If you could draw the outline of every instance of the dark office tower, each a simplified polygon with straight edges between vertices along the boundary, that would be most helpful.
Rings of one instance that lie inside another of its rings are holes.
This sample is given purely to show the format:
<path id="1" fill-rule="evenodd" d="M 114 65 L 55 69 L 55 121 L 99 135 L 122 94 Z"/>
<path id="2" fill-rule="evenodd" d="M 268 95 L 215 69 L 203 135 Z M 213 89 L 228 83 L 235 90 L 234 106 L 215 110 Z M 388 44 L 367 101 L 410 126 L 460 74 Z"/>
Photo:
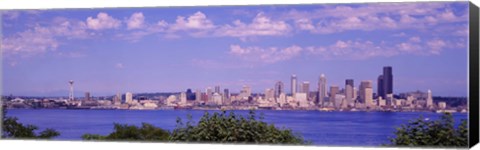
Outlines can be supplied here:
<path id="1" fill-rule="evenodd" d="M 283 94 L 284 92 L 284 85 L 282 81 L 277 81 L 275 85 L 274 94 L 275 98 L 278 98 L 282 92 Z"/>
<path id="2" fill-rule="evenodd" d="M 377 86 L 377 95 L 383 98 L 385 98 L 384 91 L 384 84 L 383 75 L 381 75 L 378 77 Z"/>
<path id="3" fill-rule="evenodd" d="M 187 89 L 186 92 L 187 101 L 188 100 L 195 100 L 195 95 L 192 91 L 191 89 Z"/>
<path id="4" fill-rule="evenodd" d="M 223 100 L 223 104 L 230 104 L 231 100 L 230 102 L 230 95 L 231 97 L 229 90 L 230 89 L 224 89 Z"/>
<path id="5" fill-rule="evenodd" d="M 392 67 L 390 66 L 385 66 L 383 69 L 383 88 L 384 96 L 388 94 L 393 94 L 393 82 Z"/>
<path id="6" fill-rule="evenodd" d="M 230 99 L 230 94 L 229 89 L 224 89 L 224 94 L 226 99 Z"/>

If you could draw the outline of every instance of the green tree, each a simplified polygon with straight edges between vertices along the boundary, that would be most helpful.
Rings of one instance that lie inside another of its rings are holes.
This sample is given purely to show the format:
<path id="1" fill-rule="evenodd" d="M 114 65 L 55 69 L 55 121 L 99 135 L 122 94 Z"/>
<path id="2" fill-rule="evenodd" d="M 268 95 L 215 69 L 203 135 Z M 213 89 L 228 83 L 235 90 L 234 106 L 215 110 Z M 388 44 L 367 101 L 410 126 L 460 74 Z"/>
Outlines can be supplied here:
<path id="1" fill-rule="evenodd" d="M 180 118 L 177 119 L 176 126 L 172 133 L 146 123 L 142 123 L 142 127 L 138 127 L 134 125 L 119 124 L 115 123 L 114 126 L 114 131 L 107 136 L 95 134 L 85 134 L 81 137 L 85 140 L 105 140 L 154 141 L 190 142 L 204 142 L 227 143 L 245 143 L 268 144 L 310 144 L 310 142 L 305 140 L 299 135 L 294 133 L 289 129 L 279 129 L 272 124 L 268 124 L 262 121 L 263 117 L 258 120 L 253 111 L 250 111 L 249 116 L 246 118 L 240 115 L 235 115 L 233 111 L 228 114 L 224 111 L 221 113 L 215 113 L 211 115 L 207 112 L 202 116 L 199 122 L 194 126 L 191 115 L 187 115 L 188 121 L 184 124 Z"/>
<path id="2" fill-rule="evenodd" d="M 407 124 L 401 125 L 401 127 L 397 128 L 395 132 L 396 138 L 390 138 L 390 145 L 395 146 L 432 146 L 455 147 L 466 147 L 468 144 L 468 129 L 466 120 L 462 120 L 461 124 L 456 129 L 454 126 L 454 121 L 453 117 L 451 113 L 444 113 L 439 120 L 427 120 L 421 116 L 415 120 L 411 121 Z"/>
<path id="3" fill-rule="evenodd" d="M 147 123 L 142 123 L 142 125 L 140 128 L 134 125 L 131 125 L 114 123 L 114 132 L 113 132 L 106 136 L 104 136 L 96 134 L 85 134 L 81 137 L 85 140 L 116 140 L 137 141 L 135 140 L 144 141 L 166 141 L 169 139 L 170 133 L 167 131 Z"/>
<path id="4" fill-rule="evenodd" d="M 42 130 L 39 134 L 35 133 L 35 130 L 38 130 L 38 127 L 33 125 L 23 125 L 22 123 L 18 122 L 18 118 L 14 117 L 6 117 L 7 111 L 6 107 L 7 106 L 3 105 L 2 110 L 2 138 L 9 138 L 30 139 L 49 139 L 60 135 L 61 134 L 57 131 L 53 129 L 48 128 L 43 131 Z"/>
<path id="5" fill-rule="evenodd" d="M 310 144 L 310 142 L 305 140 L 298 134 L 293 133 L 290 129 L 278 128 L 272 124 L 268 124 L 262 121 L 263 117 L 261 116 L 257 119 L 254 111 L 250 111 L 248 117 L 246 118 L 240 115 L 235 115 L 232 110 L 228 115 L 225 110 L 220 113 L 216 112 L 211 115 L 206 111 L 197 124 L 193 125 L 190 114 L 188 117 L 188 121 L 184 124 L 180 118 L 177 119 L 177 126 L 172 133 L 170 141 L 181 142 L 204 142 L 227 143 L 243 143 L 266 144 Z"/>

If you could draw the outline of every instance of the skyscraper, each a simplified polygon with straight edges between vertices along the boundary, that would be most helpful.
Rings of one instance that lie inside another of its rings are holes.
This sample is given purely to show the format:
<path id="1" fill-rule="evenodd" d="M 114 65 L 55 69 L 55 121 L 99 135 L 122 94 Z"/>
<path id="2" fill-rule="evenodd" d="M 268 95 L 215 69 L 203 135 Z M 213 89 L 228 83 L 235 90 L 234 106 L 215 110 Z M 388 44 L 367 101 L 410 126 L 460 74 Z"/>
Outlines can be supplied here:
<path id="1" fill-rule="evenodd" d="M 359 88 L 359 92 L 360 102 L 365 104 L 366 107 L 371 107 L 373 103 L 373 94 L 372 85 L 372 81 L 368 80 L 364 80 L 366 81 L 361 81 L 360 87 Z"/>
<path id="2" fill-rule="evenodd" d="M 198 102 L 202 101 L 201 100 L 201 95 L 202 97 L 201 90 L 197 89 L 195 93 L 195 100 Z"/>
<path id="3" fill-rule="evenodd" d="M 180 97 L 180 101 L 182 105 L 185 105 L 187 102 L 186 103 L 187 99 L 187 94 L 185 92 L 181 92 Z"/>
<path id="4" fill-rule="evenodd" d="M 90 92 L 85 92 L 85 101 L 90 101 Z"/>
<path id="5" fill-rule="evenodd" d="M 318 95 L 317 102 L 316 100 L 317 105 L 322 105 L 323 107 L 323 103 L 327 93 L 326 80 L 324 73 L 323 75 L 322 73 L 319 79 L 318 88 Z"/>
<path id="6" fill-rule="evenodd" d="M 308 81 L 304 81 L 301 85 L 301 91 L 302 93 L 306 93 L 307 95 L 308 98 L 308 94 L 310 90 L 309 86 L 310 88 L 310 83 Z"/>
<path id="7" fill-rule="evenodd" d="M 432 93 L 430 89 L 427 91 L 426 107 L 427 108 L 431 108 L 433 106 L 433 102 Z"/>
<path id="8" fill-rule="evenodd" d="M 218 86 L 215 86 L 215 93 L 217 93 L 221 94 L 221 93 L 220 89 L 221 91 L 220 86 L 216 85 Z"/>
<path id="9" fill-rule="evenodd" d="M 379 75 L 377 82 L 377 95 L 383 98 L 385 98 L 384 90 L 384 86 L 383 75 Z"/>
<path id="10" fill-rule="evenodd" d="M 114 104 L 118 105 L 122 103 L 122 95 L 119 93 L 118 93 L 114 96 L 113 101 L 114 99 Z"/>
<path id="11" fill-rule="evenodd" d="M 129 104 L 133 102 L 133 94 L 131 92 L 127 92 L 125 95 L 126 99 L 125 97 L 125 102 Z"/>
<path id="12" fill-rule="evenodd" d="M 275 92 L 274 94 L 275 98 L 279 98 L 280 94 L 283 93 L 284 93 L 284 85 L 282 81 L 277 81 L 275 85 L 275 89 L 274 93 Z"/>
<path id="13" fill-rule="evenodd" d="M 266 88 L 268 89 L 265 89 L 265 94 L 264 92 L 265 96 L 265 100 L 273 100 L 274 98 L 274 90 L 270 88 Z"/>
<path id="14" fill-rule="evenodd" d="M 230 104 L 231 103 L 230 98 L 231 95 L 230 94 L 229 89 L 224 89 L 223 98 L 222 96 L 223 104 Z"/>
<path id="15" fill-rule="evenodd" d="M 224 89 L 224 94 L 223 92 L 225 99 L 230 99 L 230 95 L 231 97 L 229 90 L 230 89 Z"/>
<path id="16" fill-rule="evenodd" d="M 329 102 L 333 104 L 334 106 L 335 104 L 336 95 L 339 91 L 339 87 L 334 85 L 333 85 L 331 86 L 330 87 L 330 93 Z"/>
<path id="17" fill-rule="evenodd" d="M 213 97 L 213 92 L 211 87 L 207 87 L 206 92 L 207 97 L 207 101 L 211 101 Z"/>
<path id="18" fill-rule="evenodd" d="M 384 91 L 383 89 L 384 95 L 390 94 L 393 94 L 393 80 L 392 67 L 390 66 L 385 66 L 383 69 L 383 85 Z"/>
<path id="19" fill-rule="evenodd" d="M 353 89 L 354 91 L 354 80 L 352 79 L 347 79 L 345 83 L 345 96 L 346 104 L 348 105 L 352 102 L 354 94 Z"/>
<path id="20" fill-rule="evenodd" d="M 296 93 L 297 91 L 297 78 L 295 74 L 294 73 L 291 77 L 291 93 L 293 97 Z"/>
<path id="21" fill-rule="evenodd" d="M 240 93 L 239 97 L 241 98 L 245 98 L 243 99 L 250 97 L 251 95 L 251 88 L 248 86 L 246 85 L 245 84 L 240 92 Z"/>

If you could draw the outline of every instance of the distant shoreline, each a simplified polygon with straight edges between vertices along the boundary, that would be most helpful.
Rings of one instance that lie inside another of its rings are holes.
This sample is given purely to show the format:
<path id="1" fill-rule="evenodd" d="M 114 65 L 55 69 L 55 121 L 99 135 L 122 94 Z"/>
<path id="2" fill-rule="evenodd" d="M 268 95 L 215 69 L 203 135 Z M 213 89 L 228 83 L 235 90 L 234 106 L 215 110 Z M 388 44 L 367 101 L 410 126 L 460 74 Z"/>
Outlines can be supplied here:
<path id="1" fill-rule="evenodd" d="M 7 108 L 7 110 L 116 110 L 137 111 L 158 111 L 165 110 L 169 111 L 184 110 L 195 110 L 216 111 L 223 111 L 221 110 L 230 111 L 247 111 L 252 110 L 250 109 L 102 109 L 98 108 L 94 109 L 90 109 L 74 108 L 75 109 L 67 108 Z M 270 111 L 305 111 L 332 112 L 389 112 L 393 113 L 402 112 L 424 112 L 437 113 L 441 113 L 446 112 L 444 111 L 438 111 L 418 110 L 413 110 L 403 111 L 393 110 L 389 111 L 385 110 L 367 110 L 369 111 L 361 110 L 353 110 L 355 111 L 349 110 L 331 110 L 327 111 L 321 110 L 296 109 L 287 109 L 281 110 L 271 109 L 251 109 L 254 110 L 258 110 L 265 111 L 263 110 Z M 470 111 L 461 112 L 455 111 L 445 111 L 450 113 L 468 114 L 469 112 Z"/>

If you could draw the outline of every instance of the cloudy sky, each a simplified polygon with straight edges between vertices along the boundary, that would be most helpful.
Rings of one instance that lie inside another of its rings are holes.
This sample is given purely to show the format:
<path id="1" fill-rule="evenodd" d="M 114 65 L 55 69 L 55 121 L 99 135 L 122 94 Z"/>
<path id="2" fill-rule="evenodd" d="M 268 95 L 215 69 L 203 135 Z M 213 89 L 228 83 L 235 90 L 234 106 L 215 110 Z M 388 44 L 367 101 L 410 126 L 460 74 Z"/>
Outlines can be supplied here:
<path id="1" fill-rule="evenodd" d="M 290 75 L 296 74 L 300 82 L 309 81 L 312 89 L 316 89 L 320 74 L 324 73 L 327 78 L 327 84 L 343 86 L 347 78 L 354 79 L 356 88 L 362 80 L 372 80 L 376 92 L 376 80 L 384 65 L 393 67 L 395 93 L 431 89 L 435 96 L 467 96 L 467 88 L 468 2 L 447 3 L 443 2 L 428 3 L 384 3 L 328 5 L 289 5 L 185 7 L 133 8 L 40 10 L 2 11 L 2 59 L 3 91 L 5 95 L 51 96 L 68 96 L 68 80 L 75 80 L 75 90 L 79 93 L 89 91 L 94 96 L 110 95 L 119 92 L 162 92 L 183 91 L 188 88 L 203 89 L 217 85 L 237 93 L 243 85 L 249 85 L 257 92 L 263 92 L 265 88 L 272 88 L 277 80 L 285 82 L 286 91 L 290 90 Z"/>

